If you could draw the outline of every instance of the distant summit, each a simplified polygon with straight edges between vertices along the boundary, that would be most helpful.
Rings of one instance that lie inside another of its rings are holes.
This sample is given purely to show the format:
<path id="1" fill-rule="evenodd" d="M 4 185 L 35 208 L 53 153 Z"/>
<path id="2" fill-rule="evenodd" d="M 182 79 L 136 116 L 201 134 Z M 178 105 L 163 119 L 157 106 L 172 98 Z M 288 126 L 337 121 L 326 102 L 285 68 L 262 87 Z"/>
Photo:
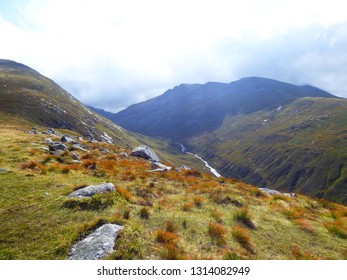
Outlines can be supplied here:
<path id="1" fill-rule="evenodd" d="M 182 84 L 167 91 L 162 95 L 141 103 L 133 105 L 122 111 L 112 116 L 108 116 L 111 120 L 128 129 L 136 132 L 151 136 L 159 136 L 177 139 L 183 139 L 206 132 L 212 131 L 220 126 L 227 115 L 248 114 L 258 111 L 271 108 L 282 105 L 291 100 L 303 97 L 325 97 L 334 98 L 335 96 L 323 90 L 310 86 L 298 86 L 287 83 L 265 78 L 257 77 L 247 77 L 234 82 L 228 83 L 209 82 L 205 84 Z"/>

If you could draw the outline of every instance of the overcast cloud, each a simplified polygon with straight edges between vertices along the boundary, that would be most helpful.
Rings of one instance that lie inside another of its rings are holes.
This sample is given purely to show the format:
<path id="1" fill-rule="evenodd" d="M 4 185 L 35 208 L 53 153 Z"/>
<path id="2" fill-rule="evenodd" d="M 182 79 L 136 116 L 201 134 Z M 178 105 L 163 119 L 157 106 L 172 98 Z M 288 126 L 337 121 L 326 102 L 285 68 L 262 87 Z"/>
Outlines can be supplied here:
<path id="1" fill-rule="evenodd" d="M 297 84 L 309 84 L 319 87 L 339 96 L 347 97 L 347 10 L 343 1 L 332 0 L 328 1 L 310 0 L 272 1 L 246 0 L 242 1 L 202 0 L 198 1 L 132 0 L 122 1 L 110 0 L 1 0 L 0 5 L 0 50 L 1 58 L 11 59 L 25 64 L 54 80 L 84 103 L 109 110 L 116 111 L 160 94 L 180 83 L 205 83 L 209 81 L 229 82 L 248 76 L 263 76 Z"/>

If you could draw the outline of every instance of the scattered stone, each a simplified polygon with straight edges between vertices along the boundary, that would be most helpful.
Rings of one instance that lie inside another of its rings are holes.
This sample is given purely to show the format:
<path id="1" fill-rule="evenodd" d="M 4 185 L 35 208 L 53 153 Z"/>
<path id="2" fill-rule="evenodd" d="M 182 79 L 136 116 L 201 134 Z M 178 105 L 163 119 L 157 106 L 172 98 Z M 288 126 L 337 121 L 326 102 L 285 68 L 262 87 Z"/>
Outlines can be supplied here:
<path id="1" fill-rule="evenodd" d="M 159 162 L 153 162 L 151 168 L 154 169 L 165 169 L 167 171 L 172 169 L 172 167 L 168 166 L 165 165 Z"/>
<path id="2" fill-rule="evenodd" d="M 191 170 L 191 168 L 185 165 L 181 165 L 180 168 L 182 170 Z"/>
<path id="3" fill-rule="evenodd" d="M 296 197 L 296 194 L 294 193 L 283 193 L 276 190 L 265 188 L 258 188 L 262 191 L 270 195 L 280 195 L 290 197 Z"/>
<path id="4" fill-rule="evenodd" d="M 77 137 L 77 140 L 81 141 L 85 140 L 81 137 Z"/>
<path id="5" fill-rule="evenodd" d="M 71 153 L 71 155 L 73 159 L 73 160 L 77 161 L 81 161 L 80 160 L 77 154 L 75 153 Z"/>
<path id="6" fill-rule="evenodd" d="M 128 157 L 128 154 L 125 152 L 121 152 L 120 155 L 121 157 L 126 158 Z"/>
<path id="7" fill-rule="evenodd" d="M 61 142 L 65 142 L 70 143 L 75 142 L 73 139 L 67 136 L 63 136 L 61 139 Z"/>
<path id="8" fill-rule="evenodd" d="M 113 137 L 111 137 L 105 132 L 103 133 L 105 134 L 100 136 L 102 140 L 109 144 L 114 144 L 114 142 L 112 138 Z"/>
<path id="9" fill-rule="evenodd" d="M 68 149 L 66 145 L 61 143 L 56 143 L 58 144 L 49 144 L 49 150 L 51 151 L 55 151 L 60 150 L 67 151 Z"/>
<path id="10" fill-rule="evenodd" d="M 69 198 L 75 197 L 76 198 L 81 198 L 90 197 L 98 193 L 113 191 L 116 191 L 114 184 L 110 183 L 106 183 L 98 185 L 93 185 L 82 188 L 75 191 L 68 195 Z"/>
<path id="11" fill-rule="evenodd" d="M 50 151 L 48 147 L 40 146 L 34 148 L 39 149 L 45 151 Z"/>
<path id="12" fill-rule="evenodd" d="M 52 155 L 59 157 L 63 155 L 65 152 L 64 150 L 58 150 L 53 152 L 52 151 Z"/>
<path id="13" fill-rule="evenodd" d="M 151 149 L 147 146 L 141 145 L 143 146 L 136 147 L 130 154 L 130 156 L 134 156 L 146 159 L 152 162 L 160 162 L 159 158 L 152 149 Z"/>
<path id="14" fill-rule="evenodd" d="M 56 134 L 56 133 L 53 128 L 48 128 L 47 131 L 49 134 Z"/>
<path id="15" fill-rule="evenodd" d="M 7 172 L 9 170 L 2 168 L 0 168 L 0 172 Z"/>
<path id="16" fill-rule="evenodd" d="M 73 245 L 71 250 L 69 259 L 74 260 L 96 260 L 102 258 L 108 254 L 113 250 L 116 238 L 117 238 L 119 231 L 125 227 L 119 225 L 113 224 L 104 224 L 86 237 L 82 240 L 78 242 Z"/>
<path id="17" fill-rule="evenodd" d="M 86 152 L 88 152 L 88 150 L 84 148 L 79 144 L 74 144 L 73 146 L 72 144 L 72 149 L 76 149 Z"/>

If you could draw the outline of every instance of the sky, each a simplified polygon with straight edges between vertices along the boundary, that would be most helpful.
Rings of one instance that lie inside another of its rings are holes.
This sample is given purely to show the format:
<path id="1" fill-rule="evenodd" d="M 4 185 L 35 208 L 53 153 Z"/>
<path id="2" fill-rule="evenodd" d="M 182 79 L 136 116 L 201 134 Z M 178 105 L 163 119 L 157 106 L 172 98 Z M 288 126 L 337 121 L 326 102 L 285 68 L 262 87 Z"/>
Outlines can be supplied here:
<path id="1" fill-rule="evenodd" d="M 181 83 L 231 82 L 244 77 L 255 76 L 266 77 L 299 85 L 308 84 L 321 88 L 341 97 L 347 97 L 347 8 L 344 0 L 262 0 L 121 0 L 0 0 L 0 58 L 13 60 L 24 64 L 51 78 L 83 103 L 115 112 L 134 104 L 156 96 Z"/>

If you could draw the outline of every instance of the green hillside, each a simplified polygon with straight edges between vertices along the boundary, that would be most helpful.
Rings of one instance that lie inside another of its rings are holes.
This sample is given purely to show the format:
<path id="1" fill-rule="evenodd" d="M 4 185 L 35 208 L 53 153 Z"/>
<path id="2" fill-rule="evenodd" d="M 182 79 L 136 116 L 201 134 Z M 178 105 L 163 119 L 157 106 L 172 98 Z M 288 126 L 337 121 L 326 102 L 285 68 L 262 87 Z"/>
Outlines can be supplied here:
<path id="1" fill-rule="evenodd" d="M 347 100 L 341 99 L 313 98 L 302 98 L 272 110 L 265 110 L 248 115 L 230 116 L 226 117 L 221 127 L 212 133 L 191 139 L 189 144 L 202 154 L 225 176 L 239 178 L 260 187 L 268 187 L 286 191 L 298 192 L 347 204 L 347 176 L 346 172 L 347 154 Z"/>

